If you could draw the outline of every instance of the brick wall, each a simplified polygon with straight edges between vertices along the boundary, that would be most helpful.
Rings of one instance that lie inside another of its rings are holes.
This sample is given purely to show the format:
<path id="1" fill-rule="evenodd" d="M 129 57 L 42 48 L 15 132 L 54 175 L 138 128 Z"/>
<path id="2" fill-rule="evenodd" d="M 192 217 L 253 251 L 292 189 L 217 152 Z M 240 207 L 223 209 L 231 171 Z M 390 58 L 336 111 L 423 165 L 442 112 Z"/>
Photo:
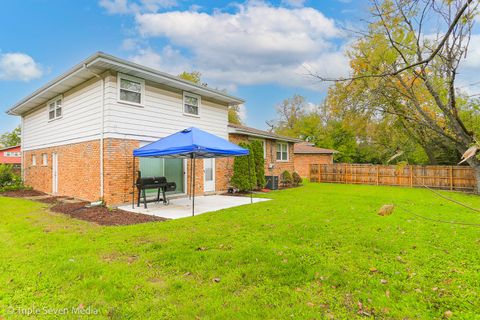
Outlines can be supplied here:
<path id="1" fill-rule="evenodd" d="M 24 162 L 25 184 L 34 188 L 34 189 L 48 193 L 52 193 L 52 153 L 57 153 L 58 157 L 58 195 L 66 195 L 90 201 L 95 201 L 100 199 L 100 177 L 99 140 L 47 148 L 24 152 Z M 42 160 L 42 154 L 47 154 L 47 165 L 43 165 Z M 36 155 L 36 165 L 32 165 L 32 156 Z"/>
<path id="2" fill-rule="evenodd" d="M 265 139 L 266 147 L 265 170 L 265 175 L 279 176 L 282 172 L 286 170 L 292 173 L 294 170 L 294 158 L 295 156 L 293 152 L 294 144 L 292 143 L 288 143 L 289 150 L 288 151 L 288 161 L 276 161 L 276 145 L 277 141 L 270 139 Z M 237 145 L 241 142 L 251 142 L 251 140 L 256 138 L 249 138 L 249 136 L 237 134 L 229 134 L 229 140 Z M 231 170 L 225 170 L 226 174 L 225 180 L 229 181 L 233 173 L 233 158 L 232 161 Z"/>
<path id="3" fill-rule="evenodd" d="M 295 169 L 299 175 L 303 178 L 309 178 L 309 170 L 310 164 L 333 164 L 333 154 L 300 154 L 296 153 L 294 159 Z"/>

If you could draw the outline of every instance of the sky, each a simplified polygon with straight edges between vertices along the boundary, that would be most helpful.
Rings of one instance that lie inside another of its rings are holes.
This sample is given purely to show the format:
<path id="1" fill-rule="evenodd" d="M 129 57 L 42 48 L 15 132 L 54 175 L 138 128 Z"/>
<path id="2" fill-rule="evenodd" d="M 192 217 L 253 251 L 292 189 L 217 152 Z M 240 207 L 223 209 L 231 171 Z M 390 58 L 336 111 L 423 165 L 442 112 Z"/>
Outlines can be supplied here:
<path id="1" fill-rule="evenodd" d="M 0 133 L 11 130 L 19 124 L 19 118 L 7 115 L 5 111 L 15 103 L 98 50 L 176 75 L 184 71 L 196 70 L 202 72 L 202 80 L 212 87 L 226 90 L 231 94 L 247 100 L 241 111 L 242 118 L 247 125 L 266 129 L 265 121 L 275 118 L 275 105 L 295 94 L 302 94 L 310 103 L 319 104 L 325 96 L 326 87 L 307 74 L 311 71 L 334 76 L 346 73 L 348 64 L 343 53 L 347 38 L 343 27 L 360 23 L 368 8 L 366 1 L 343 0 L 323 1 L 282 0 L 274 1 L 246 1 L 136 0 L 88 0 L 78 1 L 56 0 L 25 0 L 21 1 L 4 1 L 0 14 L 0 81 Z"/>
<path id="2" fill-rule="evenodd" d="M 304 95 L 309 104 L 322 103 L 328 87 L 307 74 L 311 72 L 331 77 L 339 77 L 348 73 L 348 61 L 343 53 L 352 37 L 347 30 L 364 28 L 369 6 L 368 0 L 314 0 L 236 1 L 148 0 L 23 0 L 19 1 L 3 1 L 0 17 L 0 133 L 11 130 L 19 124 L 19 118 L 4 114 L 9 107 L 44 84 L 97 51 L 101 51 L 176 75 L 184 71 L 196 70 L 202 72 L 202 81 L 215 88 L 225 89 L 231 94 L 247 100 L 241 111 L 241 117 L 247 125 L 265 129 L 266 121 L 276 118 L 275 106 L 283 100 L 297 94 Z M 472 57 L 467 62 L 469 77 L 475 79 L 480 69 L 480 35 L 474 35 L 470 50 Z"/>

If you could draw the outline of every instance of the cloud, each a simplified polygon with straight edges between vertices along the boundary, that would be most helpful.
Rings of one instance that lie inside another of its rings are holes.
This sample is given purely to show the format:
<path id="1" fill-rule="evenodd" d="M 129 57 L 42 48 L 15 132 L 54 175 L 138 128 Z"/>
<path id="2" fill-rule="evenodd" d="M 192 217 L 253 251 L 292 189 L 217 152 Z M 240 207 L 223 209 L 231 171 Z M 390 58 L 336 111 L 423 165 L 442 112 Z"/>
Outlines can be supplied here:
<path id="1" fill-rule="evenodd" d="M 159 39 L 165 40 L 169 43 L 170 53 L 178 53 L 177 59 L 184 64 L 186 60 L 190 66 L 200 71 L 209 82 L 227 85 L 232 83 L 248 85 L 252 84 L 275 83 L 293 86 L 318 86 L 306 74 L 305 64 L 317 70 L 325 70 L 332 76 L 343 75 L 348 69 L 348 64 L 338 43 L 342 41 L 343 34 L 332 19 L 327 18 L 318 10 L 311 8 L 296 8 L 274 7 L 261 2 L 250 2 L 238 6 L 235 13 L 218 11 L 210 13 L 187 11 L 175 11 L 160 13 L 145 13 L 136 15 L 137 28 L 143 37 L 150 40 Z M 189 52 L 188 58 L 180 52 Z M 165 59 L 163 63 L 156 64 L 165 66 Z"/>
<path id="2" fill-rule="evenodd" d="M 242 123 L 246 123 L 247 121 L 247 109 L 245 105 L 244 104 L 240 104 L 238 107 L 238 114 L 240 119 Z"/>
<path id="3" fill-rule="evenodd" d="M 5 53 L 0 55 L 0 80 L 14 80 L 29 81 L 40 77 L 43 75 L 43 71 L 40 65 L 34 61 L 32 57 L 26 54 L 22 53 Z"/>
<path id="4" fill-rule="evenodd" d="M 165 9 L 170 8 L 177 6 L 177 0 L 141 0 L 137 1 L 123 0 L 100 0 L 99 5 L 105 9 L 109 14 L 123 14 L 147 12 L 156 12 L 161 9 Z"/>
<path id="5" fill-rule="evenodd" d="M 163 71 L 172 74 L 177 75 L 185 71 L 189 71 L 193 70 L 191 64 L 186 58 L 181 55 L 179 51 L 175 49 L 170 46 L 165 46 L 159 53 L 150 48 L 144 49 L 139 50 L 138 54 L 130 57 L 129 59 L 134 62 L 143 65 Z"/>
<path id="6" fill-rule="evenodd" d="M 287 5 L 285 6 L 296 7 L 302 7 L 304 6 L 305 0 L 282 0 L 282 4 Z"/>

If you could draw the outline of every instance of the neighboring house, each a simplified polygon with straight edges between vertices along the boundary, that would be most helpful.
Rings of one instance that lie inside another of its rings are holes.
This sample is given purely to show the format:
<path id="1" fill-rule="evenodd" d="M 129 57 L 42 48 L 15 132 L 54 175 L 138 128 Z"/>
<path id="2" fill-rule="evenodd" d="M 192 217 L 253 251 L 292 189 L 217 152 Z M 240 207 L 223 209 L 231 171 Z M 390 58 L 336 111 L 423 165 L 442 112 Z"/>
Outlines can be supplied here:
<path id="1" fill-rule="evenodd" d="M 309 169 L 311 164 L 333 164 L 333 154 L 338 152 L 335 150 L 316 147 L 315 148 L 314 144 L 306 142 L 295 143 L 294 150 L 295 157 L 294 159 L 295 169 L 302 178 L 309 178 Z"/>
<path id="2" fill-rule="evenodd" d="M 19 169 L 22 161 L 21 160 L 21 146 L 19 145 L 17 146 L 13 146 L 0 149 L 0 164 L 10 164 Z"/>
<path id="3" fill-rule="evenodd" d="M 295 156 L 294 151 L 294 144 L 300 141 L 299 139 L 277 135 L 270 132 L 240 125 L 232 124 L 228 124 L 229 132 L 229 140 L 234 143 L 247 142 L 258 140 L 262 142 L 264 150 L 265 166 L 265 176 L 280 176 L 281 173 L 286 170 L 291 173 L 295 171 L 294 160 Z"/>
<path id="4" fill-rule="evenodd" d="M 38 190 L 53 194 L 66 195 L 90 201 L 104 200 L 109 205 L 124 203 L 131 200 L 133 172 L 132 150 L 188 127 L 194 126 L 226 139 L 229 135 L 228 125 L 228 106 L 240 104 L 243 100 L 210 88 L 192 83 L 162 72 L 99 52 L 90 57 L 20 101 L 8 110 L 9 115 L 21 116 L 23 163 L 22 173 L 26 184 Z M 136 168 L 140 168 L 143 176 L 166 176 L 168 180 L 177 182 L 177 192 L 186 193 L 189 179 L 189 162 L 181 159 L 155 159 L 137 158 Z M 224 176 L 225 169 L 232 164 L 232 159 L 203 159 L 196 162 L 196 193 L 226 191 L 228 183 Z"/>

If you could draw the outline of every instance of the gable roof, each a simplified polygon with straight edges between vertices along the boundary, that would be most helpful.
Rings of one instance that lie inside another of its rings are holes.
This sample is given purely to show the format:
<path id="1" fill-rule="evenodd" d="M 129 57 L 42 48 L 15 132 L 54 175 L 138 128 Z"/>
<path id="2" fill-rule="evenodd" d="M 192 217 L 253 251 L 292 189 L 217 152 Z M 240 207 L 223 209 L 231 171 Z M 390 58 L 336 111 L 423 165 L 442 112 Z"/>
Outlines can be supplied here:
<path id="1" fill-rule="evenodd" d="M 21 147 L 21 145 L 14 145 L 16 146 L 2 147 L 0 145 L 0 151 L 4 151 L 7 150 Z"/>
<path id="2" fill-rule="evenodd" d="M 67 91 L 92 78 L 97 74 L 100 74 L 108 70 L 112 70 L 120 72 L 189 92 L 230 104 L 239 104 L 244 103 L 244 100 L 227 94 L 218 90 L 199 85 L 172 75 L 138 64 L 106 54 L 102 52 L 97 52 L 73 67 L 69 70 L 46 84 L 31 94 L 21 100 L 8 109 L 7 113 L 11 115 L 21 115 Z"/>
<path id="3" fill-rule="evenodd" d="M 229 133 L 241 134 L 254 137 L 271 139 L 284 141 L 296 143 L 297 142 L 301 142 L 302 140 L 290 137 L 278 135 L 267 131 L 261 130 L 254 128 L 236 124 L 230 123 L 228 125 L 229 129 Z"/>
<path id="4" fill-rule="evenodd" d="M 300 143 L 296 143 L 294 146 L 294 153 L 299 154 L 329 154 L 338 153 L 338 151 L 331 149 L 322 148 L 316 147 L 311 143 L 307 142 L 302 142 Z"/>

